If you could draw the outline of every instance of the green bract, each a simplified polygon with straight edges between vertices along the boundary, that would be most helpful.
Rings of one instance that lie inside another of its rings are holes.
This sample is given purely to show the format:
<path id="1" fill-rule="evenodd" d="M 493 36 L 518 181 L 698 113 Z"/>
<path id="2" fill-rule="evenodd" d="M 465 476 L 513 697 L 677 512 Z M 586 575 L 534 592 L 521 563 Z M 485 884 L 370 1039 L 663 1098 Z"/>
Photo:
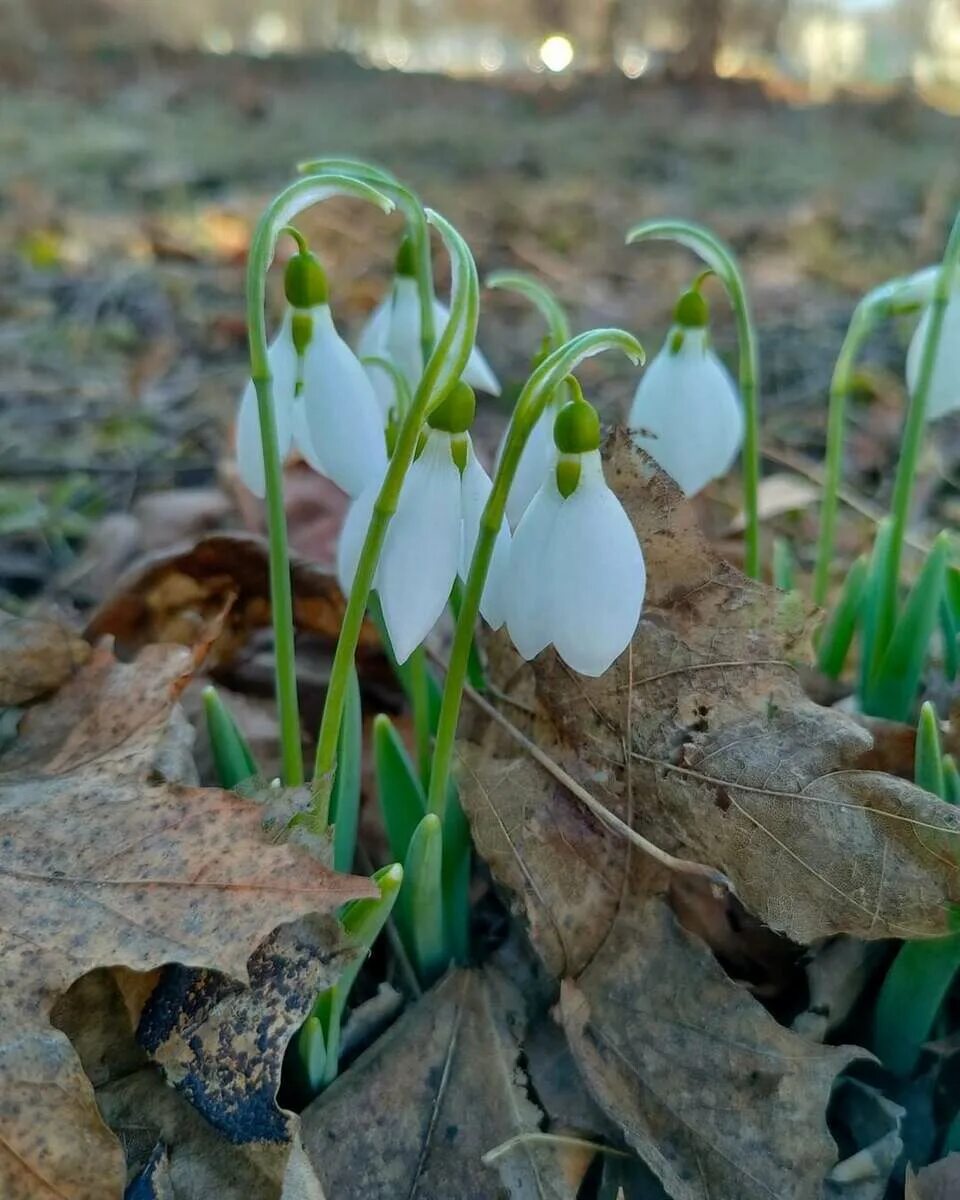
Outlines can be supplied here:
<path id="1" fill-rule="evenodd" d="M 587 453 L 599 448 L 601 437 L 600 422 L 595 407 L 583 400 L 574 400 L 565 404 L 557 414 L 554 424 L 554 439 L 557 449 L 563 454 L 576 454 Z"/>
<path id="2" fill-rule="evenodd" d="M 311 251 L 300 251 L 289 259 L 284 272 L 284 291 L 288 304 L 297 309 L 309 309 L 328 302 L 328 286 L 325 272 L 318 258 Z"/>

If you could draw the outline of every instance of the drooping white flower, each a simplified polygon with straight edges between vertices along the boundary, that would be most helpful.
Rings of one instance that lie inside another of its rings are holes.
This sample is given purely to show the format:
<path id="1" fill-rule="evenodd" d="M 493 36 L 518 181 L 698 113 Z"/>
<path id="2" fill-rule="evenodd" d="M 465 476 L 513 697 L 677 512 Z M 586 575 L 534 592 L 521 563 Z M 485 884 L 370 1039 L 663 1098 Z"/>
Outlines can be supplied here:
<path id="1" fill-rule="evenodd" d="M 946 305 L 941 333 L 926 402 L 925 420 L 934 420 L 960 408 L 960 292 L 954 291 Z M 915 393 L 919 378 L 924 341 L 932 318 L 929 306 L 924 312 L 909 345 L 906 364 L 906 378 L 911 394 Z"/>
<path id="2" fill-rule="evenodd" d="M 409 241 L 405 239 L 398 252 L 395 276 L 390 294 L 374 309 L 361 332 L 357 345 L 357 353 L 361 358 L 380 357 L 390 360 L 405 378 L 412 392 L 419 382 L 423 369 L 421 334 L 420 300 Z M 500 395 L 500 384 L 482 353 L 474 346 L 463 374 L 463 381 L 476 389 L 494 395 Z M 384 372 L 372 367 L 368 370 L 384 416 L 388 415 L 395 402 L 394 384 Z M 440 337 L 449 321 L 449 311 L 443 303 L 434 299 L 435 334 Z"/>
<path id="3" fill-rule="evenodd" d="M 295 446 L 313 469 L 326 476 L 351 496 L 358 496 L 371 480 L 381 477 L 386 464 L 386 445 L 377 400 L 368 376 L 350 348 L 337 333 L 327 301 L 326 281 L 320 263 L 308 252 L 300 252 L 289 261 L 284 282 L 289 306 L 268 353 L 277 436 L 281 460 Z M 241 400 L 237 426 L 237 464 L 242 479 L 255 495 L 264 496 L 265 483 L 257 397 L 251 380 Z"/>
<path id="4" fill-rule="evenodd" d="M 649 454 L 678 484 L 687 496 L 694 495 L 730 469 L 742 445 L 745 427 L 742 406 L 734 381 L 709 345 L 708 312 L 704 299 L 694 290 L 681 297 L 675 312 L 675 322 L 661 351 L 650 364 L 639 382 L 627 421 L 636 444 Z"/>
<path id="5" fill-rule="evenodd" d="M 478 535 L 481 514 L 491 489 L 491 480 L 477 458 L 467 429 L 473 418 L 473 396 L 467 386 L 460 383 L 431 417 L 422 450 L 410 467 L 386 535 L 374 583 L 380 597 L 384 619 L 396 657 L 401 664 L 422 643 L 446 607 L 456 578 L 466 580 Z M 338 577 L 345 594 L 351 587 L 380 486 L 379 482 L 367 488 L 349 509 L 338 547 L 337 562 Z M 509 555 L 510 533 L 505 519 L 497 538 L 480 605 L 481 614 L 494 629 L 504 621 L 503 577 Z M 468 394 L 469 420 L 460 407 Z"/>
<path id="6" fill-rule="evenodd" d="M 642 610 L 646 578 L 644 560 L 637 536 L 624 509 L 605 481 L 599 450 L 599 425 L 594 408 L 580 400 L 566 404 L 556 420 L 555 435 L 559 456 L 549 469 L 514 534 L 504 583 L 507 628 L 520 654 L 529 660 L 551 643 L 571 668 L 586 676 L 601 676 L 631 641 Z"/>

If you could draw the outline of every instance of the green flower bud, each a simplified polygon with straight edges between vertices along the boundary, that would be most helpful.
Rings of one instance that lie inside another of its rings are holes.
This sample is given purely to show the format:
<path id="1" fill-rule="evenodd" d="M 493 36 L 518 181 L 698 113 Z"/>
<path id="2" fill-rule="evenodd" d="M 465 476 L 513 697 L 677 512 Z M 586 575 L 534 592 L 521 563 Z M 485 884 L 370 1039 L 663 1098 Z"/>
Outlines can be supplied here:
<path id="1" fill-rule="evenodd" d="M 290 258 L 285 269 L 284 284 L 286 299 L 291 306 L 297 309 L 309 309 L 328 302 L 328 288 L 325 272 L 317 257 L 309 251 L 301 251 Z"/>
<path id="2" fill-rule="evenodd" d="M 405 236 L 402 240 L 398 249 L 395 261 L 395 275 L 405 277 L 415 277 L 417 272 L 413 242 L 409 236 Z"/>
<path id="3" fill-rule="evenodd" d="M 565 403 L 557 415 L 554 425 L 554 441 L 561 454 L 580 454 L 589 452 L 599 448 L 601 438 L 599 418 L 595 408 L 582 398 Z"/>
<path id="4" fill-rule="evenodd" d="M 433 429 L 454 434 L 464 433 L 470 429 L 474 419 L 476 403 L 473 389 L 461 380 L 457 382 L 447 395 L 429 415 L 428 423 Z"/>
<path id="5" fill-rule="evenodd" d="M 705 328 L 709 323 L 709 306 L 698 290 L 694 288 L 682 294 L 677 303 L 674 312 L 674 323 L 679 326 L 687 328 Z"/>
<path id="6" fill-rule="evenodd" d="M 572 495 L 579 483 L 581 472 L 581 462 L 579 454 L 559 458 L 556 467 L 556 483 L 561 496 L 565 499 Z"/>

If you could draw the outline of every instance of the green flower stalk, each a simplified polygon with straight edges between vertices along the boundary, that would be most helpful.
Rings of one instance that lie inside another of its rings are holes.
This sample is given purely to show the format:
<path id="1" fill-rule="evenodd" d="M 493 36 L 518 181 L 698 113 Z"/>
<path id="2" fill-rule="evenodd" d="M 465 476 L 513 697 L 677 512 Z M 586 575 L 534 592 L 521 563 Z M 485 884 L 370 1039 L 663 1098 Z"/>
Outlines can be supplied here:
<path id="1" fill-rule="evenodd" d="M 315 766 L 312 809 L 308 817 L 310 825 L 320 831 L 326 829 L 337 744 L 349 675 L 388 525 L 397 505 L 403 481 L 415 454 L 424 421 L 457 383 L 474 344 L 478 313 L 478 284 L 475 264 L 468 246 L 454 228 L 440 215 L 428 210 L 427 219 L 438 229 L 452 259 L 452 286 L 451 319 L 429 360 L 398 435 L 397 442 L 377 497 L 355 572 L 333 662 L 319 733 Z"/>
<path id="2" fill-rule="evenodd" d="M 626 244 L 655 239 L 676 241 L 694 251 L 720 280 L 726 291 L 735 315 L 739 350 L 738 382 L 745 413 L 745 424 L 742 467 L 743 472 L 745 527 L 745 571 L 753 578 L 759 578 L 761 571 L 758 498 L 760 468 L 758 374 L 758 345 L 742 274 L 732 251 L 712 232 L 694 223 L 677 220 L 656 220 L 639 224 L 628 231 Z"/>
<path id="3" fill-rule="evenodd" d="M 385 212 L 392 211 L 393 201 L 362 180 L 327 172 L 310 175 L 287 186 L 267 207 L 254 232 L 247 264 L 247 320 L 252 382 L 256 392 L 263 456 L 268 532 L 271 605 L 274 632 L 276 690 L 280 730 L 283 780 L 290 787 L 304 782 L 294 647 L 293 611 L 281 462 L 278 444 L 266 326 L 265 295 L 267 273 L 281 232 L 304 209 L 338 194 L 374 202 Z"/>
<path id="4" fill-rule="evenodd" d="M 464 590 L 445 682 L 435 742 L 428 797 L 428 810 L 443 818 L 446 809 L 455 738 L 475 627 L 486 580 L 506 509 L 508 495 L 525 445 L 538 419 L 558 388 L 582 360 L 608 349 L 619 349 L 634 362 L 642 362 L 643 350 L 635 338 L 622 330 L 602 329 L 580 335 L 550 354 L 530 376 L 519 397 L 488 501 L 481 517 L 479 533 Z"/>

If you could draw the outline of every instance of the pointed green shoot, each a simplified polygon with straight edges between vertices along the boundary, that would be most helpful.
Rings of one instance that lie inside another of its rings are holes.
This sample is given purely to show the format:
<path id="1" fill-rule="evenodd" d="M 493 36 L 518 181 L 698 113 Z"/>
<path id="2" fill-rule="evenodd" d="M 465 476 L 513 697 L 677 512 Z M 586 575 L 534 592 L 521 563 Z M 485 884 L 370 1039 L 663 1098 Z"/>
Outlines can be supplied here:
<path id="1" fill-rule="evenodd" d="M 325 1031 L 322 1023 L 318 1017 L 311 1015 L 306 1020 L 296 1035 L 296 1056 L 304 1087 L 310 1097 L 317 1095 L 323 1088 L 326 1075 L 326 1054 Z"/>
<path id="2" fill-rule="evenodd" d="M 868 559 L 863 555 L 851 567 L 835 606 L 822 628 L 817 646 L 817 664 L 820 671 L 829 678 L 837 679 L 842 671 L 854 637 L 863 602 L 868 573 Z"/>
<path id="3" fill-rule="evenodd" d="M 427 813 L 416 828 L 410 842 L 404 867 L 405 883 L 398 907 L 398 922 L 421 982 L 427 987 L 438 978 L 447 967 L 449 956 L 445 943 L 442 895 L 442 828 L 440 818 L 434 813 Z"/>
<path id="4" fill-rule="evenodd" d="M 411 840 L 426 811 L 426 797 L 415 768 L 404 744 L 389 717 L 381 713 L 374 719 L 373 728 L 374 761 L 377 792 L 391 853 L 399 861 L 405 861 Z"/>
<path id="5" fill-rule="evenodd" d="M 333 825 L 334 869 L 339 872 L 348 873 L 352 871 L 355 857 L 361 792 L 362 744 L 362 709 L 359 682 L 354 667 L 347 689 L 337 753 L 337 765 L 331 795 L 330 819 Z"/>
<path id="6" fill-rule="evenodd" d="M 932 704 L 927 700 L 921 707 L 916 736 L 914 777 L 917 785 L 940 798 L 945 799 L 945 785 L 938 717 Z"/>
<path id="7" fill-rule="evenodd" d="M 867 713 L 896 720 L 909 720 L 915 703 L 930 641 L 937 624 L 944 583 L 944 574 L 949 546 L 948 536 L 943 532 L 936 539 L 896 623 L 877 676 L 871 681 Z"/>
<path id="8" fill-rule="evenodd" d="M 781 590 L 789 592 L 795 589 L 795 576 L 796 562 L 790 542 L 785 538 L 778 536 L 774 538 L 773 547 L 772 575 L 774 585 Z"/>
<path id="9" fill-rule="evenodd" d="M 885 647 L 879 645 L 877 635 L 877 616 L 886 574 L 886 567 L 890 549 L 891 525 L 889 518 L 885 518 L 878 526 L 870 557 L 867 576 L 864 588 L 860 630 L 860 672 L 859 693 L 862 709 L 867 712 L 870 680 L 876 672 Z"/>
<path id="10" fill-rule="evenodd" d="M 943 668 L 944 674 L 948 681 L 955 681 L 960 664 L 960 652 L 958 652 L 958 630 L 951 606 L 945 592 L 944 596 L 941 600 L 939 610 L 939 623 L 943 646 Z"/>
<path id="11" fill-rule="evenodd" d="M 464 964 L 469 960 L 469 939 L 471 916 L 469 892 L 472 860 L 472 845 L 469 825 L 461 807 L 455 782 L 451 778 L 448 782 L 448 796 L 443 815 L 443 859 L 442 882 L 446 937 L 450 954 L 457 963 Z"/>
<path id="12" fill-rule="evenodd" d="M 213 687 L 209 686 L 203 689 L 203 703 L 208 735 L 218 780 L 222 788 L 234 789 L 243 783 L 259 775 L 259 771 L 253 754 L 233 715 Z"/>
<path id="13" fill-rule="evenodd" d="M 960 771 L 954 758 L 951 754 L 944 754 L 942 760 L 942 764 L 944 783 L 944 793 L 943 797 L 948 804 L 960 804 Z"/>

